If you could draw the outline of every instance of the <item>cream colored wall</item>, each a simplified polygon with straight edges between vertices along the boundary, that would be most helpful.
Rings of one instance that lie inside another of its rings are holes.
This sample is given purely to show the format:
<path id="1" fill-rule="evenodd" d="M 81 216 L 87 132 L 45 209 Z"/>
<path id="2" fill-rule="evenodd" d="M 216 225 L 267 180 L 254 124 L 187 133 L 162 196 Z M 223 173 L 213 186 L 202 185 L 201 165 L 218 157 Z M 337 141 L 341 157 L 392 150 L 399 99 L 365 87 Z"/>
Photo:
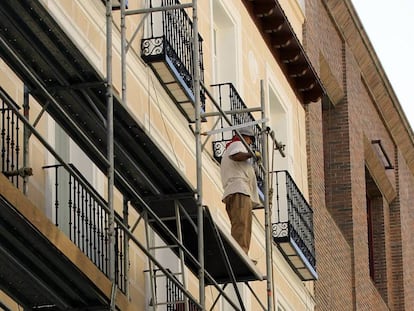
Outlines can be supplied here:
<path id="1" fill-rule="evenodd" d="M 195 188 L 196 183 L 195 140 L 187 122 L 171 101 L 152 72 L 140 58 L 139 43 L 139 35 L 127 56 L 127 106 L 150 135 Z M 278 81 L 278 85 L 283 91 L 283 101 L 290 104 L 293 117 L 292 126 L 292 139 L 295 143 L 294 148 L 294 178 L 303 192 L 307 195 L 306 155 L 304 129 L 304 110 L 291 89 L 280 68 L 262 40 L 256 40 L 261 37 L 241 2 L 236 0 L 226 0 L 226 5 L 234 9 L 232 13 L 240 23 L 238 27 L 240 42 L 240 82 L 238 89 L 248 107 L 260 106 L 260 80 L 268 81 L 272 79 Z M 105 76 L 106 58 L 106 40 L 105 7 L 100 0 L 85 1 L 81 0 L 41 0 L 48 8 L 72 39 L 84 52 L 94 66 Z M 276 289 L 276 298 L 286 301 L 290 307 L 286 310 L 312 310 L 314 306 L 310 283 L 303 285 L 277 250 L 274 250 L 274 264 Z M 207 150 L 202 156 L 203 170 L 203 201 L 221 221 L 222 226 L 229 230 L 229 223 L 220 199 L 222 191 L 218 165 L 211 157 L 211 150 Z M 204 39 L 203 47 L 206 85 L 210 84 L 212 77 L 211 66 L 212 62 L 210 1 L 199 1 L 199 29 Z M 146 267 L 144 254 L 131 244 L 130 256 L 131 260 L 130 282 L 131 286 L 131 301 L 140 301 L 139 310 L 144 308 L 142 303 L 145 294 L 143 271 Z M 257 211 L 253 234 L 251 256 L 259 261 L 258 266 L 265 275 L 265 250 L 263 228 L 263 211 Z M 116 25 L 113 37 L 113 78 L 115 91 L 119 94 L 121 89 L 120 34 Z M 300 38 L 303 15 L 296 1 L 280 1 Z M 127 37 L 131 36 L 140 20 L 141 16 L 127 17 Z M 251 284 L 263 301 L 266 301 L 266 282 L 255 282 Z M 197 297 L 197 279 L 189 273 L 189 285 Z M 142 0 L 129 0 L 130 8 L 142 8 Z M 140 225 L 135 233 L 139 239 L 144 240 L 144 228 Z M 206 297 L 209 304 L 215 297 L 214 290 L 209 290 Z M 122 205 L 121 196 L 116 195 L 117 209 Z M 252 298 L 252 310 L 259 309 Z M 130 224 L 139 216 L 132 213 Z M 42 188 L 43 183 L 36 178 L 36 184 Z M 40 189 L 36 201 L 42 202 Z M 203 130 L 210 130 L 208 124 L 203 124 Z M 119 14 L 114 12 L 114 17 L 118 20 Z M 19 92 L 17 87 L 14 92 Z"/>
<path id="2" fill-rule="evenodd" d="M 302 28 L 305 18 L 304 12 L 299 3 L 299 0 L 279 0 L 279 2 L 289 21 L 299 40 L 302 41 L 303 37 Z"/>

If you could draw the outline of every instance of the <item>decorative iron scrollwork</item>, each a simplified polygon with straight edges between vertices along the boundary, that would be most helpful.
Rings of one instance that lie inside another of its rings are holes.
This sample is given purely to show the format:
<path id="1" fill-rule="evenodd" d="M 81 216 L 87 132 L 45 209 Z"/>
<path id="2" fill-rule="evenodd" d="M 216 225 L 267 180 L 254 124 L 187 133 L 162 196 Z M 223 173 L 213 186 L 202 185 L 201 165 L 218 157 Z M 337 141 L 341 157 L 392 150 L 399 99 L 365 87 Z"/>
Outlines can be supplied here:
<path id="1" fill-rule="evenodd" d="M 288 237 L 289 227 L 287 222 L 282 222 L 278 223 L 273 223 L 272 226 L 272 236 L 276 238 Z"/>
<path id="2" fill-rule="evenodd" d="M 181 77 L 188 88 L 193 89 L 193 83 L 191 74 L 188 71 L 182 59 L 178 56 L 176 52 L 173 48 L 169 43 L 170 42 L 166 42 L 166 54 L 170 59 Z"/>
<path id="3" fill-rule="evenodd" d="M 144 39 L 141 45 L 142 51 L 142 55 L 145 56 L 154 56 L 159 55 L 164 53 L 164 41 L 163 37 L 159 37 L 155 38 Z"/>
<path id="4" fill-rule="evenodd" d="M 214 141 L 213 144 L 213 153 L 215 158 L 221 162 L 221 159 L 225 150 L 225 147 L 226 141 Z"/>

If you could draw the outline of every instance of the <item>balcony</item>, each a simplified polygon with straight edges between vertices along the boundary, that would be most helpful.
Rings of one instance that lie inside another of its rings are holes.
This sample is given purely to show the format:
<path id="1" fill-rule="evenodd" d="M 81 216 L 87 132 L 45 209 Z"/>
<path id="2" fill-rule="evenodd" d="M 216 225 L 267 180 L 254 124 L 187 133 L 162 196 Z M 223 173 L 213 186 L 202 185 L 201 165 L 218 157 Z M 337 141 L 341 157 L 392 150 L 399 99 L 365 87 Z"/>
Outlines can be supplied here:
<path id="1" fill-rule="evenodd" d="M 153 12 L 149 14 L 147 32 L 149 35 L 144 38 L 141 43 L 141 55 L 143 59 L 152 69 L 166 91 L 189 122 L 195 122 L 195 112 L 194 103 L 195 101 L 193 79 L 194 67 L 193 53 L 194 49 L 193 42 L 193 27 L 192 22 L 184 9 L 177 9 L 158 12 Z M 199 35 L 199 57 L 200 79 L 202 83 L 204 81 L 203 74 L 202 39 Z M 180 4 L 178 0 L 164 0 L 160 1 L 150 0 L 150 8 L 154 7 L 154 3 L 160 3 L 161 6 L 167 6 Z M 201 111 L 205 110 L 205 97 L 201 91 Z"/>
<path id="2" fill-rule="evenodd" d="M 313 212 L 303 195 L 287 171 L 277 171 L 272 173 L 272 178 L 275 189 L 273 201 L 272 228 L 272 234 L 274 241 L 296 274 L 304 281 L 313 280 L 317 279 L 315 254 L 313 224 Z"/>
<path id="3" fill-rule="evenodd" d="M 213 85 L 212 86 L 218 98 L 218 102 L 220 109 L 230 115 L 230 118 L 232 125 L 241 125 L 247 123 L 256 121 L 252 113 L 248 111 L 246 111 L 248 108 L 236 90 L 232 83 L 225 83 Z M 215 139 L 212 143 L 213 145 L 214 158 L 219 162 L 221 162 L 221 158 L 225 150 L 225 146 L 232 138 L 235 134 L 235 131 L 224 131 L 217 135 Z M 254 125 L 254 130 L 256 138 L 252 148 L 254 150 L 262 151 L 262 143 L 259 137 L 262 128 L 258 125 Z M 264 173 L 256 163 L 253 164 L 255 169 L 259 187 L 262 191 L 263 186 Z M 224 128 L 230 126 L 221 115 L 218 121 L 219 127 Z"/>
<path id="4" fill-rule="evenodd" d="M 19 139 L 22 140 L 22 127 L 21 123 L 14 112 L 7 104 L 5 100 L 0 97 L 1 102 L 0 109 L 0 169 L 2 173 L 6 175 L 13 184 L 17 187 L 22 186 L 22 180 L 21 176 L 24 172 L 24 170 L 18 170 L 21 166 L 21 159 L 22 159 Z M 10 101 L 16 110 L 21 110 L 21 107 L 11 101 Z M 11 100 L 8 96 L 7 99 Z"/>
<path id="5" fill-rule="evenodd" d="M 64 165 L 60 164 L 56 164 L 42 167 L 53 182 L 53 189 L 48 189 L 49 196 L 54 198 L 52 204 L 53 205 L 52 220 L 56 227 L 60 228 L 69 238 L 105 275 L 109 277 L 109 213 L 106 201 L 94 189 L 82 175 L 73 165 L 69 164 L 70 170 L 66 169 Z M 127 285 L 126 281 L 127 261 L 125 257 L 125 246 L 127 242 L 127 238 L 123 228 L 118 224 L 122 223 L 122 218 L 115 213 L 116 220 L 115 225 L 115 259 L 116 265 L 115 282 L 124 293 Z"/>
<path id="6" fill-rule="evenodd" d="M 32 173 L 32 168 L 24 166 L 23 156 L 24 152 L 24 116 L 20 113 L 21 109 L 0 86 L 0 144 L 1 156 L 0 169 L 3 174 L 0 181 L 0 284 L 7 284 L 5 292 L 27 308 L 40 308 L 47 305 L 54 306 L 59 309 L 78 308 L 89 306 L 105 306 L 108 302 L 102 293 L 102 288 L 87 277 L 89 273 L 101 274 L 96 269 L 104 275 L 109 276 L 109 210 L 105 201 L 93 188 L 74 166 L 60 163 L 58 157 L 51 161 L 58 164 L 43 167 L 44 178 L 51 181 L 44 191 L 49 219 L 39 209 L 34 207 L 23 193 L 27 179 Z M 125 256 L 125 247 L 127 240 L 120 217 L 116 215 L 115 232 L 115 260 L 116 264 L 115 281 L 121 291 L 125 292 L 127 284 L 126 280 L 127 262 Z M 34 131 L 30 138 L 39 140 L 36 144 L 38 154 L 56 154 Z M 78 259 L 83 261 L 83 267 L 79 266 Z M 43 179 L 36 169 L 38 178 Z M 63 250 L 58 245 L 65 245 Z M 48 203 L 47 198 L 53 198 Z M 91 261 L 85 262 L 86 257 Z"/>

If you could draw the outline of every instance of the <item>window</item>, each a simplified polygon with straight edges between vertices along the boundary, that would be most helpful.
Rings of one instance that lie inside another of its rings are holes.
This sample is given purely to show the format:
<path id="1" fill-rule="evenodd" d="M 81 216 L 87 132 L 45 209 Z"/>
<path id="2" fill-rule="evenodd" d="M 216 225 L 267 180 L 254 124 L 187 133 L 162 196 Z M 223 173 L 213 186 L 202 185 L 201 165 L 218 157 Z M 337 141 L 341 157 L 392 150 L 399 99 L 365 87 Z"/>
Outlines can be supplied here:
<path id="1" fill-rule="evenodd" d="M 367 229 L 368 264 L 369 274 L 371 278 L 383 296 L 386 295 L 386 282 L 383 281 L 387 279 L 386 266 L 385 225 L 384 220 L 384 198 L 367 168 L 365 171 L 366 189 L 366 207 Z"/>
<path id="2" fill-rule="evenodd" d="M 237 54 L 236 29 L 235 24 L 226 7 L 223 6 L 224 2 L 217 0 L 212 0 L 213 16 L 213 71 L 214 83 L 226 83 L 230 82 L 237 87 Z"/>
<path id="3" fill-rule="evenodd" d="M 289 164 L 289 152 L 290 146 L 288 143 L 288 115 L 287 110 L 282 103 L 278 97 L 276 92 L 272 86 L 270 86 L 268 96 L 269 100 L 270 114 L 270 128 L 274 131 L 276 140 L 284 145 L 285 145 L 285 151 L 286 157 L 283 158 L 279 153 L 275 151 L 273 158 L 271 157 L 270 167 L 271 171 L 278 170 L 288 170 Z M 269 150 L 272 150 L 273 146 L 269 144 Z"/>
<path id="4" fill-rule="evenodd" d="M 69 236 L 73 236 L 73 231 L 82 232 L 80 219 L 78 225 L 74 223 L 73 214 L 77 214 L 81 213 L 80 209 L 89 215 L 89 209 L 95 201 L 89 194 L 88 190 L 84 188 L 81 182 L 75 180 L 73 175 L 65 168 L 50 154 L 46 160 L 47 164 L 44 168 L 47 175 L 47 189 L 54 189 L 53 197 L 46 197 L 46 213 L 60 229 Z M 103 188 L 104 178 L 103 173 L 100 179 L 98 175 L 99 171 L 93 163 L 81 149 L 76 145 L 59 125 L 51 120 L 51 125 L 54 129 L 51 133 L 51 137 L 54 141 L 56 151 L 62 159 L 81 175 L 85 182 L 89 184 L 103 196 Z M 95 220 L 83 218 L 88 216 L 82 215 L 82 219 L 86 219 L 82 226 L 86 227 L 86 221 L 91 223 Z"/>
<path id="5" fill-rule="evenodd" d="M 212 70 L 213 84 L 224 84 L 231 83 L 234 88 L 240 93 L 240 89 L 237 89 L 240 66 L 238 66 L 239 52 L 237 36 L 237 25 L 234 17 L 229 13 L 233 11 L 228 7 L 230 2 L 223 0 L 211 0 L 212 14 L 212 61 L 213 59 Z M 221 105 L 221 109 L 225 111 L 230 109 L 230 87 L 214 88 L 214 94 L 217 101 Z M 215 136 L 215 141 L 228 140 L 232 138 L 232 131 L 225 131 L 223 134 L 219 133 Z M 223 122 L 222 127 L 228 127 L 227 122 Z"/>
<path id="6" fill-rule="evenodd" d="M 374 253 L 374 231 L 373 227 L 374 223 L 373 214 L 373 203 L 369 197 L 367 196 L 366 201 L 367 199 L 367 226 L 368 244 L 369 266 L 369 270 L 370 276 L 375 282 L 375 274 Z"/>

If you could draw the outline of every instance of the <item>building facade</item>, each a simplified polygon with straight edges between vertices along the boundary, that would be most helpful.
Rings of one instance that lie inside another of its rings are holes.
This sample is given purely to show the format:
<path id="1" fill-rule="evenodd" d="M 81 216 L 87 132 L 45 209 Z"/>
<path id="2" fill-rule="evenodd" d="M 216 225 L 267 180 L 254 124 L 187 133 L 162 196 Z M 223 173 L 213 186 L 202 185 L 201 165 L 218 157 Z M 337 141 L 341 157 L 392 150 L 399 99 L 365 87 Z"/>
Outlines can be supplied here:
<path id="1" fill-rule="evenodd" d="M 316 310 L 411 310 L 412 300 L 410 262 L 411 237 L 408 229 L 412 221 L 410 207 L 413 172 L 412 168 L 413 134 L 405 116 L 351 1 L 307 1 L 306 9 L 305 44 L 308 55 L 317 68 L 327 93 L 321 105 L 309 105 L 307 112 L 309 146 L 311 202 L 315 209 L 315 237 L 319 279 L 315 284 Z"/>
<path id="2" fill-rule="evenodd" d="M 413 142 L 412 132 L 359 21 L 350 1 L 242 1 L 234 0 L 184 1 L 166 0 L 92 1 L 4 0 L 0 5 L 1 172 L 0 178 L 1 220 L 0 306 L 6 310 L 36 309 L 57 310 L 285 310 L 406 310 L 411 302 L 409 212 Z M 264 164 L 254 163 L 264 208 L 254 210 L 252 245 L 247 256 L 230 236 L 230 226 L 223 203 L 220 176 L 220 157 L 224 147 L 238 128 L 247 124 L 255 129 L 256 143 L 251 148 L 264 153 Z"/>
<path id="3" fill-rule="evenodd" d="M 322 88 L 296 34 L 302 32 L 303 8 L 295 1 L 275 6 L 235 1 L 201 1 L 192 9 L 193 2 L 163 1 L 128 1 L 127 5 L 97 1 L 6 1 L 1 4 L 2 24 L 2 171 L 3 229 L 4 271 L 2 304 L 6 309 L 33 308 L 67 309 L 86 308 L 132 310 L 200 310 L 206 307 L 216 310 L 259 309 L 314 310 L 313 282 L 316 277 L 311 207 L 308 203 L 305 116 L 304 106 L 321 97 Z M 264 150 L 263 134 L 269 142 L 272 167 L 255 164 L 262 198 L 277 209 L 276 217 L 266 222 L 264 209 L 255 210 L 251 249 L 248 257 L 229 235 L 230 225 L 223 205 L 219 171 L 220 153 L 234 131 L 246 124 L 255 128 L 257 138 L 254 149 Z M 279 31 L 295 50 L 290 52 L 280 41 L 277 50 L 266 41 L 268 37 L 276 42 Z M 265 189 L 270 171 L 276 195 L 269 199 Z M 299 59 L 300 69 L 291 63 L 291 59 Z M 200 209 L 204 227 L 198 223 Z M 292 13 L 290 21 L 283 9 Z M 193 41 L 197 29 L 199 41 Z"/>

